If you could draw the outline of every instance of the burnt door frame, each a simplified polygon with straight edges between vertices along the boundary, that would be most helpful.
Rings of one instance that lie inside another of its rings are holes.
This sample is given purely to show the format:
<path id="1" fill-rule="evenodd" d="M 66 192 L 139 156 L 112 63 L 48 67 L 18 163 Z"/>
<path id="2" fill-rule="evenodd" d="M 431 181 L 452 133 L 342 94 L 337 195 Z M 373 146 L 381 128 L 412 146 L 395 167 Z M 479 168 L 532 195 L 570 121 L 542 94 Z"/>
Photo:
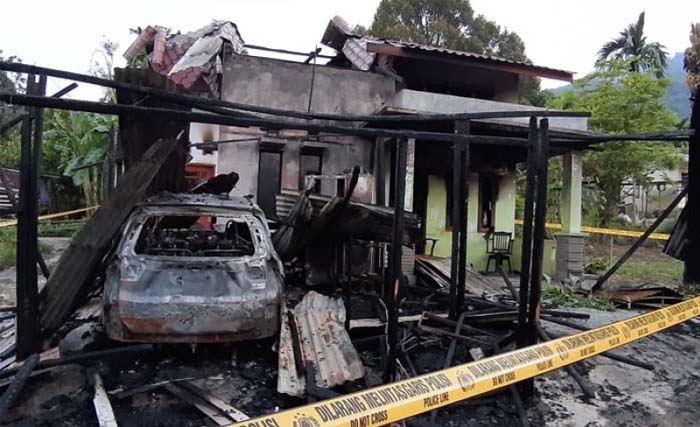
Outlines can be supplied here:
<path id="1" fill-rule="evenodd" d="M 276 218 L 276 197 L 281 191 L 283 150 L 267 147 L 261 147 L 259 152 L 258 167 L 257 198 L 258 204 L 268 218 Z M 277 160 L 271 158 L 269 166 L 265 163 L 268 156 L 276 156 Z M 276 185 L 270 186 L 270 178 L 276 179 Z M 274 190 L 267 189 L 274 187 Z"/>

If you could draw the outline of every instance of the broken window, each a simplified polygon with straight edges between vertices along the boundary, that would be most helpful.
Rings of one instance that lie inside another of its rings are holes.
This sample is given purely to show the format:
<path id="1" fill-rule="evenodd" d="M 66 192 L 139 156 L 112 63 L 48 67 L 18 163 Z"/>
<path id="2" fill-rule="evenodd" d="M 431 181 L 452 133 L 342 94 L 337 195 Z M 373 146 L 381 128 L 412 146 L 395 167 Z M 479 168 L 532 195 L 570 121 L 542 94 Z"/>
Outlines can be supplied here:
<path id="1" fill-rule="evenodd" d="M 166 215 L 162 216 L 149 216 L 144 223 L 135 247 L 135 252 L 139 254 L 161 256 L 190 257 L 237 257 L 253 255 L 255 251 L 255 246 L 250 228 L 245 219 L 240 217 L 205 215 Z"/>
<path id="2" fill-rule="evenodd" d="M 485 174 L 479 174 L 479 199 L 478 222 L 478 228 L 480 232 L 486 232 L 493 231 L 495 227 L 495 209 L 498 196 L 499 180 L 497 176 Z"/>
<path id="3" fill-rule="evenodd" d="M 313 151 L 315 152 L 302 152 L 300 159 L 300 179 L 299 188 L 305 188 L 305 181 L 307 176 L 312 175 L 321 175 L 322 171 L 322 156 L 320 152 Z M 320 193 L 320 180 L 316 180 L 312 188 L 312 192 L 316 193 Z"/>

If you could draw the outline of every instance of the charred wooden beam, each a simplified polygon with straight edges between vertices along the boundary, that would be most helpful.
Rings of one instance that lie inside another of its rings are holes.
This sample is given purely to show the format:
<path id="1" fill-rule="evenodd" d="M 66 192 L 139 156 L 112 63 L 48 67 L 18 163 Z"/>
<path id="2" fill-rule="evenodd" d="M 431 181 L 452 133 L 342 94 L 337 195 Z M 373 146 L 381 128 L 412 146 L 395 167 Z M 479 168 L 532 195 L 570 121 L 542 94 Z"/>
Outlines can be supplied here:
<path id="1" fill-rule="evenodd" d="M 110 245 L 115 234 L 119 229 L 135 204 L 142 200 L 151 182 L 165 161 L 169 158 L 177 143 L 175 140 L 161 140 L 152 146 L 144 155 L 141 161 L 130 169 L 122 178 L 112 194 L 102 204 L 63 253 L 59 262 L 42 291 L 44 306 L 41 315 L 41 325 L 47 334 L 58 328 L 66 317 L 70 315 L 80 294 L 99 270 L 99 264 Z"/>
<path id="2" fill-rule="evenodd" d="M 297 122 L 244 117 L 236 117 L 217 114 L 182 111 L 163 108 L 146 107 L 130 105 L 113 104 L 76 100 L 58 99 L 36 96 L 0 93 L 0 101 L 12 104 L 33 106 L 116 115 L 133 115 L 152 119 L 155 115 L 185 122 L 193 122 L 246 127 L 261 127 L 271 129 L 295 129 L 316 132 L 327 132 L 344 135 L 371 137 L 413 138 L 428 141 L 441 141 L 445 142 L 462 141 L 468 141 L 475 144 L 483 144 L 505 146 L 524 147 L 528 146 L 528 140 L 523 138 L 477 135 L 462 135 L 450 133 L 428 132 L 403 129 L 398 130 L 315 124 Z"/>
<path id="3" fill-rule="evenodd" d="M 390 277 L 385 278 L 384 298 L 388 313 L 388 325 L 387 329 L 388 341 L 388 353 L 385 364 L 384 379 L 385 383 L 394 381 L 396 372 L 396 362 L 398 355 L 398 295 L 401 283 L 404 283 L 401 265 L 404 227 L 404 207 L 407 154 L 407 141 L 399 138 L 396 142 L 396 157 L 394 175 L 395 188 L 394 195 L 394 214 L 393 235 L 390 256 Z"/>
<path id="4" fill-rule="evenodd" d="M 23 114 L 21 114 L 9 120 L 5 123 L 0 126 L 0 137 L 6 132 L 22 121 Z M 75 83 L 72 83 L 67 86 L 52 95 L 55 98 L 59 98 L 65 95 L 73 90 L 79 86 Z"/>
<path id="5" fill-rule="evenodd" d="M 541 284 L 543 264 L 546 217 L 547 209 L 548 165 L 549 142 L 548 125 L 548 119 L 544 118 L 540 122 L 537 164 L 537 186 L 535 203 L 532 250 L 531 273 L 529 296 L 528 319 L 529 339 L 530 345 L 535 345 L 537 333 L 535 329 L 539 322 L 541 291 Z"/>
<path id="6" fill-rule="evenodd" d="M 354 115 L 323 113 L 312 113 L 278 109 L 220 100 L 203 98 L 195 96 L 179 94 L 134 84 L 105 79 L 93 76 L 19 63 L 0 62 L 0 71 L 8 71 L 22 73 L 33 73 L 88 83 L 110 88 L 127 90 L 147 95 L 154 96 L 190 107 L 194 107 L 211 111 L 212 107 L 226 108 L 309 120 L 313 119 L 343 121 L 374 122 L 412 122 L 446 120 L 461 120 L 495 118 L 532 117 L 589 117 L 591 113 L 581 112 L 538 110 L 524 110 L 478 113 L 409 115 Z"/>
<path id="7" fill-rule="evenodd" d="M 700 283 L 700 88 L 696 93 L 694 99 L 690 123 L 690 127 L 694 130 L 694 135 L 689 139 L 688 178 L 688 200 L 686 206 L 687 229 L 685 235 L 687 241 L 687 245 L 685 253 L 683 279 L 685 283 Z"/>
<path id="8" fill-rule="evenodd" d="M 39 360 L 39 354 L 35 353 L 28 357 L 25 362 L 17 371 L 17 373 L 8 388 L 2 395 L 0 398 L 0 421 L 4 416 L 8 409 L 9 410 L 24 386 L 27 380 L 31 375 Z"/>
<path id="9" fill-rule="evenodd" d="M 17 216 L 17 240 L 16 257 L 17 261 L 16 286 L 17 316 L 16 347 L 17 360 L 21 360 L 40 350 L 39 301 L 36 263 L 38 250 L 38 169 L 35 164 L 37 145 L 32 143 L 32 137 L 41 139 L 41 109 L 35 109 L 22 118 L 20 165 L 20 209 Z M 34 76 L 29 76 L 27 83 L 27 91 L 32 94 L 42 96 L 45 90 L 46 81 L 45 77 L 36 82 Z"/>

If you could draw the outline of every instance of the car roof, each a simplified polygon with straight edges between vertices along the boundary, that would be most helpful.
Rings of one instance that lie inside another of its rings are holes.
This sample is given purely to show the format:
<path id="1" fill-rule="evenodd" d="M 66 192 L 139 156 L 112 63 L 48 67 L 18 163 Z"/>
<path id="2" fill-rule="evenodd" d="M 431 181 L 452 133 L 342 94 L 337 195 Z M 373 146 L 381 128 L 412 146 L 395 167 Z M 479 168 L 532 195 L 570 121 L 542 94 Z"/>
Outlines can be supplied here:
<path id="1" fill-rule="evenodd" d="M 206 194 L 172 193 L 165 192 L 147 199 L 140 205 L 144 207 L 153 206 L 184 206 L 217 207 L 249 211 L 258 211 L 261 209 L 248 198 L 243 196 L 223 194 L 222 195 Z"/>

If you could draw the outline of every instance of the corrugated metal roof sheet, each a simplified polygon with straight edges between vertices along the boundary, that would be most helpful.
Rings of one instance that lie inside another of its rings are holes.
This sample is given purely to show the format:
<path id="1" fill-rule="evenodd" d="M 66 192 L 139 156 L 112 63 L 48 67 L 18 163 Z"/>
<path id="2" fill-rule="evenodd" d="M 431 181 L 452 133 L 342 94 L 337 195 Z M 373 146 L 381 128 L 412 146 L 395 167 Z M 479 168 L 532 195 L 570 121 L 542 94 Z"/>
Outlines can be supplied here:
<path id="1" fill-rule="evenodd" d="M 384 41 L 393 46 L 406 48 L 429 52 L 435 52 L 443 54 L 491 62 L 534 68 L 561 73 L 574 74 L 570 71 L 535 65 L 529 62 L 526 62 L 510 60 L 500 57 L 450 49 L 439 47 L 409 42 L 405 42 L 386 40 Z"/>
<path id="2" fill-rule="evenodd" d="M 329 23 L 323 36 L 322 43 L 335 49 L 340 51 L 346 40 L 350 38 L 361 39 L 376 43 L 383 44 L 404 49 L 422 52 L 428 54 L 435 54 L 452 56 L 457 59 L 461 58 L 466 60 L 477 61 L 486 64 L 517 67 L 522 70 L 526 70 L 534 74 L 542 74 L 546 76 L 552 74 L 566 75 L 567 79 L 572 79 L 574 73 L 569 71 L 547 67 L 538 66 L 528 62 L 515 61 L 495 56 L 481 54 L 416 43 L 368 37 L 353 33 L 346 21 L 339 16 L 335 16 Z"/>
<path id="3" fill-rule="evenodd" d="M 335 299 L 310 291 L 293 310 L 303 361 L 301 365 L 313 367 L 317 386 L 328 388 L 364 377 L 364 368 L 344 326 L 346 312 L 342 299 Z M 288 322 L 283 321 L 281 328 L 278 375 L 278 392 L 302 397 L 306 389 L 306 378 L 298 372 L 295 365 L 291 331 Z"/>

